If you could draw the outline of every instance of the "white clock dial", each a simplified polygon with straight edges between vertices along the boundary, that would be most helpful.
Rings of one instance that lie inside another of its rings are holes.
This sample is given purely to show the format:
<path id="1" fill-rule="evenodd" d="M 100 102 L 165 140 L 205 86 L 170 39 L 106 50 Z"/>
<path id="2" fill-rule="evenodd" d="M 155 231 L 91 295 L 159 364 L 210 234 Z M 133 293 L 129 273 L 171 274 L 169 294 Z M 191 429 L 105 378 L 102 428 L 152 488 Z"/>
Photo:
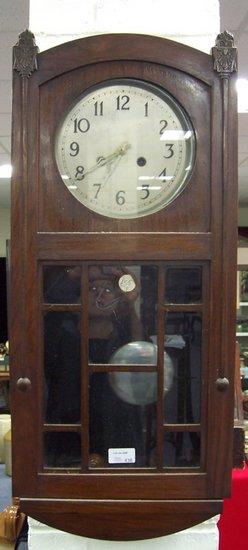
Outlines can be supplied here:
<path id="1" fill-rule="evenodd" d="M 128 79 L 105 83 L 83 95 L 71 109 L 65 117 L 57 132 L 56 139 L 56 160 L 61 177 L 70 192 L 83 204 L 90 209 L 105 216 L 116 218 L 135 218 L 156 212 L 174 200 L 183 189 L 188 181 L 193 169 L 195 150 L 195 136 L 193 128 L 186 114 L 176 101 L 168 94 L 156 87 L 142 82 Z"/>

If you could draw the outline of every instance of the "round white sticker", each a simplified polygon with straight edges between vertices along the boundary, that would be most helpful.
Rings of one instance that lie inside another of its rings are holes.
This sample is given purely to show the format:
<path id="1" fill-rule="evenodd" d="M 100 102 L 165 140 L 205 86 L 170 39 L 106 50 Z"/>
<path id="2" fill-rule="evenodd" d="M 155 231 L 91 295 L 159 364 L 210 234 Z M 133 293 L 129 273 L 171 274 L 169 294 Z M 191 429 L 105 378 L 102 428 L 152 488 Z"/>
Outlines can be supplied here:
<path id="1" fill-rule="evenodd" d="M 135 282 L 133 278 L 130 274 L 125 274 L 120 277 L 118 282 L 120 289 L 124 292 L 130 292 L 134 290 L 136 286 Z"/>

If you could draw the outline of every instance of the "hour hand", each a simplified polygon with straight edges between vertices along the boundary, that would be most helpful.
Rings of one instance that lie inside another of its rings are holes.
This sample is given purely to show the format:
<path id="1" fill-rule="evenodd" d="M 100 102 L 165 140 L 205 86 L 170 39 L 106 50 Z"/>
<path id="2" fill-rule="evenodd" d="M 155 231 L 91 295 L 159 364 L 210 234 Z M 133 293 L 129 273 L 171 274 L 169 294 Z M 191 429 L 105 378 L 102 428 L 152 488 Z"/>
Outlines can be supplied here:
<path id="1" fill-rule="evenodd" d="M 128 142 L 123 142 L 114 152 L 109 155 L 105 157 L 102 156 L 98 157 L 96 164 L 84 172 L 84 177 L 99 168 L 108 164 L 111 164 L 116 158 L 120 158 L 125 155 L 127 151 L 131 146 Z"/>

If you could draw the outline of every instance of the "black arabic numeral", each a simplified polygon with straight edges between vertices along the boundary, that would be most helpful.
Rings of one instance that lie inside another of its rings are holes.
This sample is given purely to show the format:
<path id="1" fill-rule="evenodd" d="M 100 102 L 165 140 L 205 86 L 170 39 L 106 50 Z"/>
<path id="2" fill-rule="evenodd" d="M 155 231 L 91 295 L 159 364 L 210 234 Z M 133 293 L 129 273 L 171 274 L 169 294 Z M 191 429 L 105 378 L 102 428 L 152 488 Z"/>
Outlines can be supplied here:
<path id="1" fill-rule="evenodd" d="M 94 104 L 94 108 L 95 108 L 94 112 L 95 116 L 99 116 L 97 115 L 103 116 L 103 101 L 100 102 L 100 104 L 97 100 Z"/>
<path id="2" fill-rule="evenodd" d="M 168 123 L 166 120 L 161 120 L 160 123 L 161 126 L 159 134 L 162 135 L 163 135 L 164 132 L 166 127 L 167 127 Z"/>
<path id="3" fill-rule="evenodd" d="M 77 156 L 79 152 L 79 144 L 76 142 L 72 142 L 70 145 L 70 151 L 71 149 L 70 156 Z"/>
<path id="4" fill-rule="evenodd" d="M 97 187 L 97 189 L 95 193 L 94 198 L 97 199 L 99 193 L 102 185 L 100 184 L 93 184 L 93 187 Z"/>
<path id="5" fill-rule="evenodd" d="M 117 99 L 117 110 L 129 110 L 130 108 L 130 107 L 126 105 L 129 103 L 130 99 L 130 97 L 126 95 L 122 95 L 124 96 L 118 96 Z"/>
<path id="6" fill-rule="evenodd" d="M 125 192 L 124 190 L 120 190 L 116 195 L 116 201 L 118 205 L 122 206 L 125 202 Z"/>
<path id="7" fill-rule="evenodd" d="M 174 144 L 168 143 L 166 143 L 165 146 L 167 149 L 167 151 L 165 152 L 169 153 L 168 155 L 164 155 L 164 158 L 168 159 L 172 157 L 174 154 L 174 149 L 173 151 Z"/>
<path id="8" fill-rule="evenodd" d="M 82 166 L 77 166 L 75 175 L 75 179 L 80 180 L 82 180 L 84 177 L 83 173 L 84 171 L 84 167 Z"/>
<path id="9" fill-rule="evenodd" d="M 142 191 L 144 191 L 145 195 L 141 197 L 143 200 L 148 198 L 150 194 L 149 185 L 150 184 L 142 184 Z"/>
<path id="10" fill-rule="evenodd" d="M 166 178 L 166 168 L 164 168 L 162 172 L 159 174 L 159 178 L 163 180 L 164 179 Z"/>
<path id="11" fill-rule="evenodd" d="M 88 119 L 84 118 L 79 119 L 78 121 L 77 117 L 74 121 L 74 133 L 77 133 L 78 131 L 84 133 L 88 131 L 90 127 L 90 121 L 89 123 Z"/>
<path id="12" fill-rule="evenodd" d="M 145 105 L 145 117 L 148 117 L 148 101 Z"/>

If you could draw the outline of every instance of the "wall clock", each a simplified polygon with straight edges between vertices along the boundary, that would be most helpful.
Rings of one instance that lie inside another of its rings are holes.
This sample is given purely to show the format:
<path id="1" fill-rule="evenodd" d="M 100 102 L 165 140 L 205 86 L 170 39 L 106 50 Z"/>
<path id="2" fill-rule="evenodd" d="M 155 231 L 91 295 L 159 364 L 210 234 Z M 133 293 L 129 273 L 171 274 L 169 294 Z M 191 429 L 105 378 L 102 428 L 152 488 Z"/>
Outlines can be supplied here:
<path id="1" fill-rule="evenodd" d="M 174 99 L 159 88 L 142 81 L 127 79 L 106 82 L 84 95 L 68 113 L 57 132 L 56 147 L 56 155 L 59 171 L 66 186 L 75 197 L 90 209 L 103 215 L 122 219 L 143 216 L 158 211 L 175 199 L 182 190 L 189 179 L 193 169 L 194 162 L 195 140 L 193 127 L 180 105 Z"/>
<path id="2" fill-rule="evenodd" d="M 103 35 L 77 40 L 38 54 L 31 32 L 25 31 L 14 48 L 13 161 L 12 203 L 11 348 L 11 376 L 13 416 L 13 491 L 23 511 L 49 525 L 88 537 L 118 540 L 144 539 L 171 533 L 207 519 L 221 510 L 223 496 L 229 495 L 233 414 L 233 377 L 235 330 L 235 293 L 236 217 L 236 108 L 234 86 L 237 54 L 230 34 L 218 35 L 212 56 L 161 38 L 138 35 Z"/>

